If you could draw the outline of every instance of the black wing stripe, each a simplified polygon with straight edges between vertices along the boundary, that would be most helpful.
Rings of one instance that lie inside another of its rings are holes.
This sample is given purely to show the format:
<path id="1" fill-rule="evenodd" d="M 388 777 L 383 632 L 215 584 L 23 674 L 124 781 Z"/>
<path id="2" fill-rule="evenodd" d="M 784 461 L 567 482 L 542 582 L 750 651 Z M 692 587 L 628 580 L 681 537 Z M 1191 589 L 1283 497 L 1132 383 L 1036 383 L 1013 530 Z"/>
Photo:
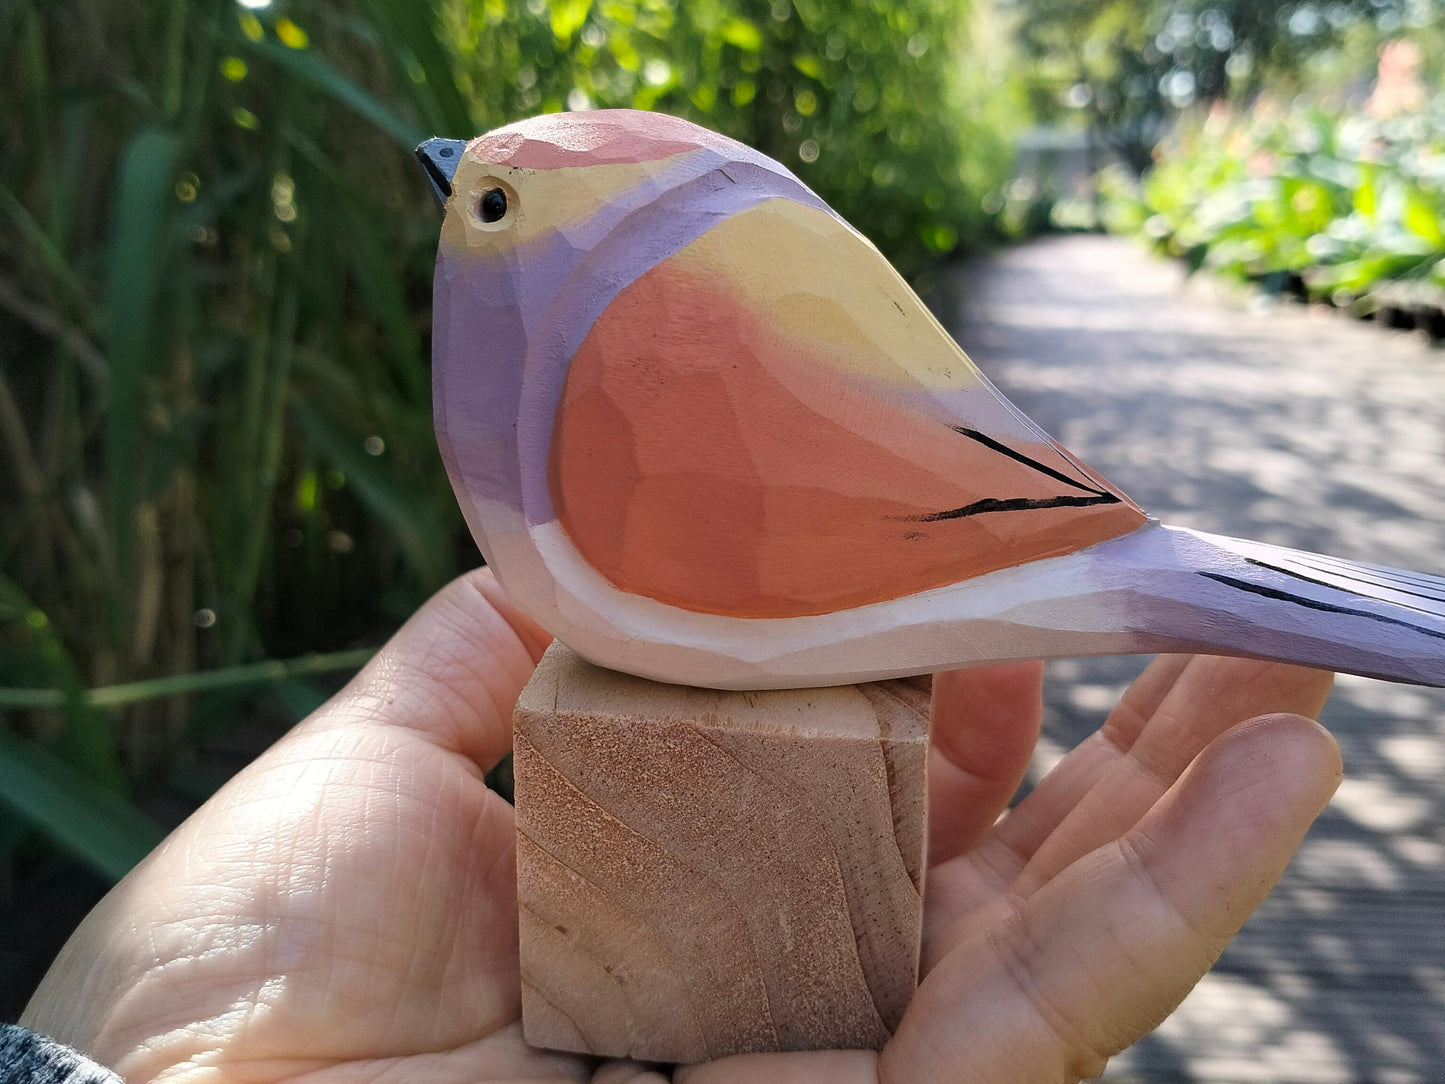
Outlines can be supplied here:
<path id="1" fill-rule="evenodd" d="M 1045 498 L 1015 498 L 1009 499 L 985 498 L 960 507 L 939 512 L 897 518 L 912 522 L 934 522 L 957 519 L 985 513 L 1070 507 L 1082 507 L 1105 504 L 1119 503 L 1119 498 L 1109 493 L 1093 493 L 1089 495 L 1063 495 Z"/>
<path id="2" fill-rule="evenodd" d="M 979 431 L 961 426 L 950 426 L 954 431 L 991 449 L 1071 487 L 1091 494 L 1104 495 L 1107 491 L 1094 486 L 1081 483 L 1065 474 L 1011 448 L 997 440 Z"/>
<path id="3" fill-rule="evenodd" d="M 1359 617 L 1385 624 L 1405 628 L 1429 637 L 1445 640 L 1445 632 L 1420 626 L 1401 619 L 1294 595 L 1287 592 L 1214 573 L 1199 571 L 1199 575 L 1227 586 L 1272 599 L 1288 602 L 1319 611 Z"/>

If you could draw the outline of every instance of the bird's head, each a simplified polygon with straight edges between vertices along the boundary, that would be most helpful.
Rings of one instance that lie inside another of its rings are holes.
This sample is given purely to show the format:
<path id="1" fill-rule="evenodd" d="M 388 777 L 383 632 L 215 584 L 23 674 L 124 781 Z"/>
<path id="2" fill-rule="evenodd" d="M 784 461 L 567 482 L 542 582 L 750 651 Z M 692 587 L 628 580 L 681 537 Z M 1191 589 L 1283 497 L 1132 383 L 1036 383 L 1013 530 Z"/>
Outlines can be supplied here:
<path id="1" fill-rule="evenodd" d="M 490 529 L 478 519 L 472 525 L 490 561 L 506 533 L 495 526 L 503 521 L 542 524 L 555 519 L 547 473 L 551 436 L 573 360 L 592 329 L 620 293 L 706 234 L 761 204 L 783 199 L 831 215 L 826 206 L 781 164 L 738 142 L 673 116 L 626 110 L 606 110 L 537 116 L 467 141 L 430 140 L 416 151 L 444 214 L 434 280 L 433 375 L 437 433 L 442 452 L 466 508 L 488 507 Z"/>
<path id="2" fill-rule="evenodd" d="M 758 161 L 763 157 L 738 142 L 681 119 L 663 114 L 619 109 L 541 115 L 508 125 L 466 142 L 441 139 L 429 140 L 416 149 L 444 215 L 441 243 L 442 252 L 487 259 L 522 251 L 590 220 L 629 193 L 647 195 L 660 192 L 686 162 Z"/>

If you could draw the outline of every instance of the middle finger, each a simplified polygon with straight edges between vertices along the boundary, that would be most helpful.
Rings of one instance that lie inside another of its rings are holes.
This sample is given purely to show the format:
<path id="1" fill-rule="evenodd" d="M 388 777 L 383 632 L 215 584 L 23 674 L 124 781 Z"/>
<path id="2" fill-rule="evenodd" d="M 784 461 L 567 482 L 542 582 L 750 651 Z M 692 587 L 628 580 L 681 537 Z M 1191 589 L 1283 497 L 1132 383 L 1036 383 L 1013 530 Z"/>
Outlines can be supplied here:
<path id="1" fill-rule="evenodd" d="M 1081 800 L 1062 819 L 1035 850 L 1012 888 L 1015 893 L 1026 896 L 1080 857 L 1126 832 L 1154 805 L 1205 747 L 1236 724 L 1261 714 L 1282 713 L 1318 717 L 1334 681 L 1331 673 L 1282 664 L 1243 659 L 1197 656 L 1191 660 L 1128 748 L 1119 748 Z"/>
<path id="2" fill-rule="evenodd" d="M 1245 719 L 1275 711 L 1316 717 L 1328 695 L 1333 675 L 1281 664 L 1205 656 L 1156 659 L 1135 684 L 1102 728 L 1069 754 L 975 850 L 930 871 L 925 927 L 925 963 L 940 951 L 930 943 L 952 940 L 947 931 L 977 905 L 1003 892 L 1025 897 L 1073 862 L 1131 828 L 1214 738 Z"/>

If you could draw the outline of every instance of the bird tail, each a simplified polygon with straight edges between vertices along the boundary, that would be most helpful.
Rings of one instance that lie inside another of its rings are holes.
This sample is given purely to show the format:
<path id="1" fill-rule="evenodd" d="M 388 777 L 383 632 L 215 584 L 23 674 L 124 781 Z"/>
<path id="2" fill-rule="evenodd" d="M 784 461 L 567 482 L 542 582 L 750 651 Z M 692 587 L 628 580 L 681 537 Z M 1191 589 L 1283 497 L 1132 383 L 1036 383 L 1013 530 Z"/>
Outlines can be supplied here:
<path id="1" fill-rule="evenodd" d="M 1182 650 L 1255 657 L 1415 684 L 1445 687 L 1445 578 L 1153 524 L 1137 532 L 1129 544 L 1116 548 L 1108 543 L 1107 577 L 1130 633 L 1151 650 Z"/>

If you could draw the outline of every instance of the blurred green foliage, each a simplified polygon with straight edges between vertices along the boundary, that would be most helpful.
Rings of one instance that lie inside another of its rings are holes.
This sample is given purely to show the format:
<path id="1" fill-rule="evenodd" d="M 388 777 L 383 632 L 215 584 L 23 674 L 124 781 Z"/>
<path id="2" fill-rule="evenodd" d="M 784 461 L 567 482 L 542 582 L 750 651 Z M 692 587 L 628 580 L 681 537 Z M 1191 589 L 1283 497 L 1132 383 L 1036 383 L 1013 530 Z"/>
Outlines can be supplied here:
<path id="1" fill-rule="evenodd" d="M 1221 100 L 1249 101 L 1266 88 L 1277 94 L 1300 89 L 1318 92 L 1325 81 L 1347 82 L 1373 66 L 1373 48 L 1383 39 L 1402 32 L 1438 35 L 1442 14 L 1437 0 L 1126 0 L 1002 0 L 1016 20 L 1019 54 L 1028 64 L 1027 82 L 1031 109 L 1041 120 L 1086 125 L 1112 152 L 1137 173 L 1149 167 L 1154 147 L 1180 109 Z"/>
<path id="2" fill-rule="evenodd" d="M 0 860 L 35 826 L 112 877 L 157 835 L 145 818 L 115 815 L 113 803 L 167 788 L 205 792 L 187 758 L 205 736 L 255 716 L 262 701 L 283 724 L 319 702 L 318 674 L 347 669 L 443 581 L 477 559 L 455 507 L 432 438 L 427 351 L 435 214 L 409 149 L 426 135 L 465 136 L 542 110 L 626 105 L 679 112 L 758 146 L 795 169 L 911 275 L 988 230 L 980 199 L 1005 178 L 1016 101 L 1006 92 L 1006 54 L 962 0 L 700 0 L 569 0 L 521 5 L 494 0 L 247 0 L 13 0 L 0 6 L 0 552 L 0 698 L 9 771 L 0 772 Z"/>
<path id="3" fill-rule="evenodd" d="M 1143 233 L 1164 251 L 1239 280 L 1281 285 L 1292 275 L 1311 293 L 1347 305 L 1389 283 L 1411 283 L 1441 293 L 1445 288 L 1445 94 L 1379 115 L 1365 110 L 1342 114 L 1304 105 L 1280 106 L 1262 103 L 1243 115 L 1221 108 L 1185 124 L 1161 147 L 1160 161 L 1139 185 L 1120 170 L 1104 176 L 1105 221 L 1115 231 Z"/>
<path id="4" fill-rule="evenodd" d="M 874 241 L 906 275 L 917 276 L 962 242 L 986 237 L 990 226 L 980 201 L 1006 177 L 1012 154 L 1006 131 L 1019 114 L 1017 100 L 1008 92 L 1006 58 L 983 18 L 970 19 L 967 0 L 827 2 L 818 0 L 702 0 L 692 3 L 530 3 L 525 6 L 467 0 L 444 0 L 444 17 L 459 60 L 460 82 L 485 127 L 544 110 L 630 106 L 679 114 L 731 135 L 783 162 Z"/>

